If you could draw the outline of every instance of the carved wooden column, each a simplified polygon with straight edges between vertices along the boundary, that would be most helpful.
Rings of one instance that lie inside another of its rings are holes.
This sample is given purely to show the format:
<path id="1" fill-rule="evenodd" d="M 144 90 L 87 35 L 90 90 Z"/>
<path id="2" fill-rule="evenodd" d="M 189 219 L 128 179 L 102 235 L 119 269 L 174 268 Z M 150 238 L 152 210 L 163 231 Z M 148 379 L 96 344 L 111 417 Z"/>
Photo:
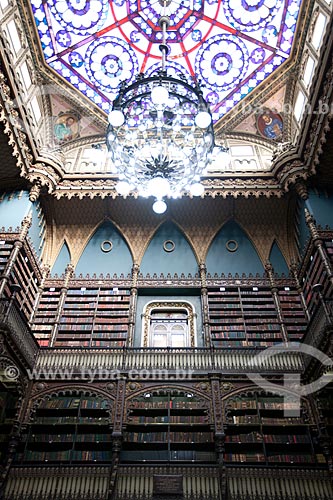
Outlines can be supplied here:
<path id="1" fill-rule="evenodd" d="M 209 321 L 209 315 L 208 294 L 206 278 L 207 270 L 205 263 L 199 263 L 199 270 L 201 282 L 201 293 L 202 315 L 203 329 L 204 339 L 204 343 L 206 347 L 211 347 L 211 339 Z"/>
<path id="2" fill-rule="evenodd" d="M 211 381 L 212 396 L 213 416 L 214 420 L 215 440 L 215 444 L 217 456 L 217 460 L 219 473 L 219 480 L 220 500 L 224 500 L 226 497 L 227 484 L 226 483 L 226 469 L 224 465 L 225 440 L 225 436 L 223 422 L 223 417 L 220 380 L 217 378 L 212 378 Z"/>
<path id="3" fill-rule="evenodd" d="M 136 263 L 134 263 L 132 269 L 132 281 L 130 301 L 129 310 L 129 318 L 128 341 L 128 347 L 133 347 L 134 342 L 135 324 L 135 319 L 137 303 L 137 298 L 138 290 L 137 286 L 139 271 L 139 265 Z"/>
<path id="4" fill-rule="evenodd" d="M 298 278 L 297 268 L 298 268 L 297 264 L 293 261 L 290 266 L 290 270 L 292 274 L 296 288 L 296 290 L 300 298 L 302 307 L 306 316 L 308 322 L 310 321 L 311 317 L 307 306 L 302 287 Z"/>
<path id="5" fill-rule="evenodd" d="M 41 281 L 38 287 L 38 291 L 35 299 L 33 309 L 31 315 L 29 319 L 29 325 L 33 324 L 35 315 L 38 309 L 40 300 L 45 287 L 45 282 L 49 275 L 50 271 L 50 266 L 46 264 L 42 264 L 40 270 L 41 270 L 41 274 L 42 276 Z"/>
<path id="6" fill-rule="evenodd" d="M 66 268 L 65 273 L 64 284 L 62 288 L 61 288 L 58 306 L 57 309 L 55 321 L 52 329 L 50 341 L 50 348 L 54 345 L 55 338 L 58 328 L 62 313 L 65 300 L 68 290 L 68 285 L 74 271 L 74 267 L 70 262 Z"/>
<path id="7" fill-rule="evenodd" d="M 113 418 L 112 447 L 112 463 L 110 473 L 109 485 L 108 492 L 108 500 L 114 500 L 116 493 L 116 484 L 118 469 L 119 460 L 121 448 L 122 438 L 123 416 L 125 400 L 126 390 L 126 380 L 118 380 L 117 393 L 116 400 L 114 405 Z"/>
<path id="8" fill-rule="evenodd" d="M 282 314 L 282 310 L 280 302 L 278 293 L 278 289 L 275 283 L 273 267 L 268 260 L 265 265 L 265 270 L 270 282 L 271 291 L 275 305 L 276 310 L 279 324 L 280 326 L 283 342 L 288 343 L 288 336 L 287 331 Z"/>
<path id="9" fill-rule="evenodd" d="M 332 266 L 327 254 L 326 250 L 320 237 L 317 229 L 314 217 L 310 213 L 306 208 L 305 210 L 305 219 L 315 246 L 318 251 L 326 272 L 329 281 L 333 286 L 333 271 Z"/>
<path id="10" fill-rule="evenodd" d="M 21 223 L 21 231 L 18 238 L 14 243 L 13 248 L 10 255 L 3 273 L 0 279 L 0 298 L 3 294 L 5 288 L 9 281 L 12 270 L 18 255 L 23 245 L 23 243 L 27 235 L 32 223 L 32 215 L 30 214 L 24 218 Z"/>

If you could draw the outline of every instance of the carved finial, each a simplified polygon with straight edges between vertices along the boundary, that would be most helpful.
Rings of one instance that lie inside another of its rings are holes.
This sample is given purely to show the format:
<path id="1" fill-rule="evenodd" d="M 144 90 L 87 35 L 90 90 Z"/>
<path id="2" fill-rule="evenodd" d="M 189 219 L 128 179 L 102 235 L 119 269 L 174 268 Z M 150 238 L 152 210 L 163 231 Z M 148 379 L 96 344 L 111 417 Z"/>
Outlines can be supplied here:
<path id="1" fill-rule="evenodd" d="M 21 227 L 20 240 L 23 241 L 26 237 L 30 227 L 31 227 L 32 223 L 32 215 L 30 212 L 29 215 L 25 216 L 22 221 L 21 223 Z"/>
<path id="2" fill-rule="evenodd" d="M 308 199 L 308 190 L 306 185 L 304 181 L 299 179 L 295 184 L 295 189 L 299 197 L 304 201 Z"/>
<path id="3" fill-rule="evenodd" d="M 305 208 L 305 219 L 306 223 L 309 228 L 311 235 L 314 240 L 316 240 L 320 238 L 318 233 L 315 220 L 312 214 L 311 215 L 307 208 Z"/>
<path id="4" fill-rule="evenodd" d="M 67 287 L 70 280 L 74 272 L 75 266 L 70 262 L 67 266 L 65 270 L 65 281 L 64 286 Z"/>
<path id="5" fill-rule="evenodd" d="M 40 194 L 41 188 L 41 183 L 38 179 L 33 185 L 30 190 L 29 195 L 29 199 L 31 202 L 35 202 L 38 198 Z"/>

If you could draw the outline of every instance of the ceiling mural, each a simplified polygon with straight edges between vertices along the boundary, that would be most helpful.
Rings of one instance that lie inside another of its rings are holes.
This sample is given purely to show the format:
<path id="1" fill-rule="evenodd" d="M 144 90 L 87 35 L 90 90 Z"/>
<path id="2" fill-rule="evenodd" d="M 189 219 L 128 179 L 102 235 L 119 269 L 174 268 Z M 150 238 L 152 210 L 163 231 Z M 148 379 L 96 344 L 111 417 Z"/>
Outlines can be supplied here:
<path id="1" fill-rule="evenodd" d="M 186 0 L 182 2 L 171 0 L 118 0 L 110 2 L 106 0 L 79 0 L 75 1 L 51 0 L 47 2 L 40 0 L 30 0 L 46 64 L 54 70 L 100 108 L 108 113 L 112 102 L 117 96 L 120 83 L 133 81 L 138 73 L 150 74 L 161 66 L 159 45 L 162 39 L 162 32 L 158 20 L 164 14 L 170 17 L 170 27 L 167 33 L 167 41 L 170 51 L 167 64 L 167 70 L 170 75 L 182 73 L 189 79 L 199 79 L 205 98 L 210 104 L 214 120 L 218 120 L 236 105 L 289 58 L 294 38 L 301 0 L 202 0 Z"/>

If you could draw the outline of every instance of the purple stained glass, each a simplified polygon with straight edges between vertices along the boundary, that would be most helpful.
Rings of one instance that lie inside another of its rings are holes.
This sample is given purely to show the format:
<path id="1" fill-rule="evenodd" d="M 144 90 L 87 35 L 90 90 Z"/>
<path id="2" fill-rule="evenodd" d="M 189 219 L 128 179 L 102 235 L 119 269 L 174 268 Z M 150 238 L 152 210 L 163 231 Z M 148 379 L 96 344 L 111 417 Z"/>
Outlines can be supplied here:
<path id="1" fill-rule="evenodd" d="M 183 73 L 188 81 L 197 79 L 216 119 L 220 118 L 253 90 L 260 83 L 288 59 L 293 42 L 301 0 L 183 0 L 167 0 L 165 8 L 162 0 L 117 0 L 112 2 L 104 0 L 64 0 L 30 0 L 46 64 L 107 113 L 117 95 L 121 81 L 133 82 L 138 73 L 150 74 L 161 66 L 161 55 L 158 47 L 163 35 L 157 20 L 164 14 L 170 16 L 170 27 L 167 33 L 167 42 L 170 48 L 167 66 L 168 71 L 173 77 Z"/>

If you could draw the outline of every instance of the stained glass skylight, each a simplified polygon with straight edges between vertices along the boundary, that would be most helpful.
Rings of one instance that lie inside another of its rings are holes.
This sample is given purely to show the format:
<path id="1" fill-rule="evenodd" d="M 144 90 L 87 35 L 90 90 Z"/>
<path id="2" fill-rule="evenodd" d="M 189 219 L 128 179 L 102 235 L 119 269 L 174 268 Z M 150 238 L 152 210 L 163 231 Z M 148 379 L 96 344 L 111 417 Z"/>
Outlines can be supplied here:
<path id="1" fill-rule="evenodd" d="M 110 110 L 110 105 L 117 95 L 119 86 L 122 81 L 132 82 L 138 73 L 149 75 L 160 66 L 160 54 L 159 45 L 163 35 L 157 21 L 164 13 L 170 17 L 171 25 L 167 34 L 167 42 L 170 48 L 167 65 L 168 74 L 181 74 L 199 80 L 206 100 L 210 103 L 214 120 L 218 119 L 231 109 L 288 59 L 291 51 L 301 0 L 127 0 L 30 0 L 46 63 L 93 102 L 106 112 Z"/>

